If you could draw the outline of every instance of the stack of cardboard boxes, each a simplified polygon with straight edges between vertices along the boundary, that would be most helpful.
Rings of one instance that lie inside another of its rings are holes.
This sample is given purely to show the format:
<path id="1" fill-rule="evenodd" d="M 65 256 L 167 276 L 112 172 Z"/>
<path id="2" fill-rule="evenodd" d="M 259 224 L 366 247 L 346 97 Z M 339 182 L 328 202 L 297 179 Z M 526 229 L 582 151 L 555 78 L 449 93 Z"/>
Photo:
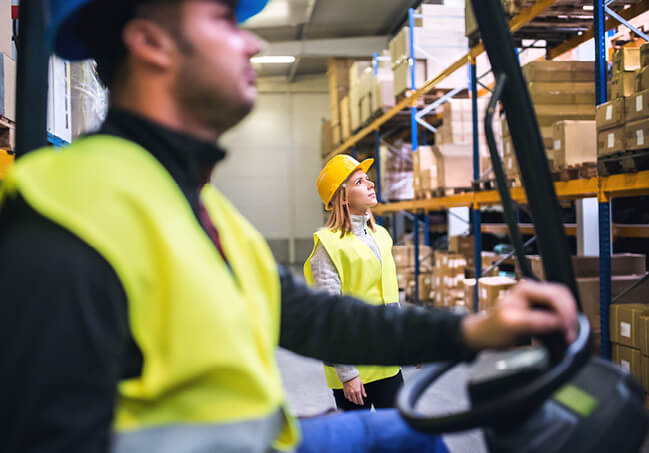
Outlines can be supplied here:
<path id="1" fill-rule="evenodd" d="M 384 143 L 381 147 L 380 152 L 381 157 L 380 161 L 381 169 L 381 188 L 383 200 L 389 201 L 410 200 L 413 198 L 413 154 L 411 144 L 399 140 L 393 143 Z"/>
<path id="2" fill-rule="evenodd" d="M 598 256 L 573 256 L 572 260 L 584 314 L 588 317 L 593 335 L 594 349 L 599 351 L 600 329 L 600 299 L 599 260 Z M 614 254 L 611 258 L 611 268 L 612 280 L 611 284 L 613 297 L 619 294 L 643 277 L 646 272 L 646 256 L 642 254 Z M 640 300 L 649 300 L 649 281 L 615 303 L 621 304 L 630 303 Z M 529 257 L 533 273 L 541 279 L 546 279 L 541 258 L 535 255 Z"/>
<path id="3" fill-rule="evenodd" d="M 414 292 L 415 249 L 413 245 L 410 244 L 406 245 L 393 245 L 392 252 L 397 270 L 397 277 L 399 289 L 405 290 L 408 297 L 412 299 Z M 430 275 L 433 268 L 433 252 L 431 247 L 424 245 L 419 245 L 419 252 L 420 273 L 419 300 L 424 301 L 428 299 L 430 290 L 429 288 L 433 280 L 424 280 L 422 286 L 422 277 L 426 274 Z"/>
<path id="4" fill-rule="evenodd" d="M 16 82 L 17 70 L 12 39 L 12 25 L 11 0 L 0 0 L 0 116 L 1 120 L 0 129 L 0 180 L 14 161 L 16 106 Z"/>
<path id="5" fill-rule="evenodd" d="M 515 279 L 508 277 L 494 276 L 496 277 L 483 277 L 478 280 L 478 303 L 479 311 L 488 311 L 496 305 L 500 299 L 504 297 L 512 287 L 516 285 L 517 281 Z"/>
<path id="6" fill-rule="evenodd" d="M 503 7 L 505 12 L 508 17 L 512 17 L 519 14 L 523 9 L 533 4 L 535 0 L 502 0 Z M 467 37 L 477 31 L 478 27 L 470 0 L 465 0 L 465 33 Z"/>
<path id="7" fill-rule="evenodd" d="M 613 55 L 613 72 L 609 92 L 609 101 L 597 107 L 598 157 L 606 157 L 623 151 L 646 148 L 647 123 L 646 119 L 649 115 L 648 102 L 649 92 L 644 91 L 649 89 L 649 80 L 643 82 L 643 76 L 646 72 L 641 67 L 641 48 L 619 48 Z"/>
<path id="8" fill-rule="evenodd" d="M 532 100 L 548 157 L 553 160 L 555 147 L 554 128 L 555 123 L 567 120 L 587 120 L 591 121 L 595 119 L 595 100 L 594 69 L 592 62 L 570 61 L 531 61 L 522 68 Z M 502 127 L 503 137 L 503 153 L 505 169 L 508 176 L 513 177 L 518 176 L 518 169 L 510 134 L 505 120 Z M 565 124 L 558 126 L 559 130 L 565 128 Z"/>
<path id="9" fill-rule="evenodd" d="M 321 124 L 321 157 L 325 158 L 334 148 L 333 137 L 332 122 L 329 120 L 323 120 Z"/>
<path id="10" fill-rule="evenodd" d="M 473 112 L 471 99 L 452 99 L 442 105 L 442 124 L 437 130 L 435 136 L 436 144 L 440 145 L 444 144 L 473 145 Z M 478 118 L 479 140 L 482 148 L 486 147 L 486 141 L 484 129 L 484 115 L 488 101 L 486 98 L 478 98 Z M 499 122 L 494 125 L 499 129 Z M 493 131 L 499 135 L 499 130 Z"/>
<path id="11" fill-rule="evenodd" d="M 550 155 L 554 171 L 560 171 L 567 168 L 588 163 L 596 164 L 597 160 L 597 144 L 596 121 L 584 120 L 566 120 L 558 122 L 553 125 L 553 136 L 554 144 L 553 149 Z"/>
<path id="12" fill-rule="evenodd" d="M 348 125 L 349 107 L 344 104 L 349 102 L 349 92 L 350 88 L 349 81 L 349 70 L 354 61 L 347 59 L 338 59 L 330 58 L 328 62 L 328 79 L 330 100 L 331 120 L 330 128 L 331 132 L 331 141 L 335 147 L 342 142 L 343 136 L 343 119 Z"/>
<path id="13" fill-rule="evenodd" d="M 649 306 L 646 299 L 640 304 L 615 304 L 610 307 L 610 336 L 612 351 L 612 360 L 632 375 L 637 381 L 643 385 L 645 392 L 649 392 Z"/>
<path id="14" fill-rule="evenodd" d="M 424 18 L 416 20 L 414 29 L 415 65 L 416 80 L 413 88 L 411 79 L 410 48 L 410 27 L 404 27 L 390 43 L 389 47 L 394 75 L 394 92 L 396 96 L 404 95 L 407 91 L 421 87 L 426 80 L 438 75 L 467 52 L 467 40 L 461 30 L 464 24 L 464 8 L 441 5 L 432 5 L 424 4 L 419 7 L 417 11 Z M 452 89 L 466 83 L 466 74 L 462 70 L 455 73 L 440 83 L 436 88 L 443 89 Z"/>
<path id="15" fill-rule="evenodd" d="M 470 145 L 436 145 L 434 146 L 421 146 L 413 155 L 413 191 L 416 198 L 423 198 L 433 190 L 439 189 L 470 188 L 472 183 L 472 172 L 466 170 L 472 168 L 473 162 L 473 153 Z"/>
<path id="16" fill-rule="evenodd" d="M 371 61 L 356 61 L 350 66 L 348 74 L 349 95 L 343 101 L 348 117 L 347 123 L 348 128 L 343 121 L 343 139 L 347 138 L 365 124 L 373 117 L 391 108 L 396 104 L 393 89 L 393 74 L 389 62 L 379 61 L 376 75 Z M 384 51 L 385 57 L 388 51 Z"/>
<path id="17" fill-rule="evenodd" d="M 441 251 L 435 251 L 435 264 L 433 272 L 434 280 L 434 306 L 441 308 L 450 308 L 464 305 L 464 291 L 463 287 L 465 276 L 466 261 L 465 257 L 456 253 Z"/>

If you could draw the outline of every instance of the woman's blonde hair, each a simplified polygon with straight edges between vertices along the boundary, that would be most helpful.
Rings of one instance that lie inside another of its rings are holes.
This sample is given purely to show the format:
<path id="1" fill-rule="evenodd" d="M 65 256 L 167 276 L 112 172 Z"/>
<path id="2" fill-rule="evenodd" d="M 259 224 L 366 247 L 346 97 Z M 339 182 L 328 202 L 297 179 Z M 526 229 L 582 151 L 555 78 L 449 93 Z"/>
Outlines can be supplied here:
<path id="1" fill-rule="evenodd" d="M 340 231 L 342 239 L 347 233 L 352 232 L 351 215 L 347 201 L 347 195 L 346 184 L 342 184 L 333 197 L 331 203 L 332 210 L 326 226 L 328 228 L 332 231 Z M 368 225 L 371 230 L 375 233 L 375 220 L 371 211 L 368 210 L 369 214 Z"/>

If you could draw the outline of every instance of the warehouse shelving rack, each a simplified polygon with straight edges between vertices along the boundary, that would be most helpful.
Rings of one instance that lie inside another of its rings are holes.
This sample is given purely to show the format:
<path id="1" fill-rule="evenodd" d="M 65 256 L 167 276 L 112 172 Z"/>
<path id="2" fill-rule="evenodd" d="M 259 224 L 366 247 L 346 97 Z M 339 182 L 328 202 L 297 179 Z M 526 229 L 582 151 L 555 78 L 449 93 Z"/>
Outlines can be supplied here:
<path id="1" fill-rule="evenodd" d="M 480 223 L 480 207 L 502 204 L 497 191 L 477 191 L 436 198 L 389 203 L 383 203 L 380 182 L 380 161 L 381 127 L 409 110 L 413 153 L 419 147 L 418 130 L 419 118 L 418 99 L 431 92 L 442 81 L 468 64 L 470 76 L 469 90 L 473 101 L 473 152 L 474 159 L 473 180 L 480 180 L 478 132 L 478 79 L 476 58 L 485 51 L 483 45 L 478 42 L 467 53 L 421 87 L 413 91 L 391 109 L 349 138 L 328 155 L 327 159 L 350 150 L 367 137 L 374 133 L 375 154 L 378 182 L 377 188 L 379 204 L 375 210 L 379 217 L 389 213 L 404 212 L 413 212 L 414 232 L 419 232 L 419 218 L 417 213 L 460 207 L 468 207 L 472 210 L 473 232 L 475 239 L 475 256 L 479 257 L 481 253 L 481 235 L 483 231 L 506 231 L 503 225 L 482 227 Z M 615 11 L 610 7 L 616 0 L 592 0 L 593 19 L 585 28 L 583 23 L 558 33 L 552 33 L 553 28 L 561 28 L 561 8 L 571 7 L 562 0 L 539 0 L 510 20 L 510 28 L 515 40 L 538 39 L 546 40 L 548 44 L 546 59 L 553 59 L 594 38 L 596 53 L 595 58 L 596 100 L 598 105 L 606 102 L 607 63 L 605 33 L 620 24 L 631 27 L 627 21 L 649 10 L 649 0 L 641 0 L 622 10 Z M 558 199 L 568 201 L 596 197 L 599 205 L 600 297 L 601 337 L 601 355 L 610 359 L 609 326 L 609 307 L 611 303 L 611 270 L 612 232 L 629 237 L 649 237 L 648 226 L 622 225 L 611 226 L 611 199 L 621 197 L 649 195 L 649 171 L 559 182 L 555 186 Z M 409 9 L 411 72 L 411 85 L 415 87 L 414 47 L 414 20 L 418 17 L 414 10 Z M 414 234 L 415 266 L 415 303 L 418 295 L 419 255 L 419 234 Z M 519 204 L 526 204 L 525 189 L 518 187 L 511 190 L 513 201 Z M 551 22 L 550 26 L 532 26 L 538 17 Z M 481 260 L 476 259 L 475 278 L 481 277 Z M 426 214 L 424 227 L 426 241 L 428 241 L 428 217 Z M 572 7 L 584 7 L 583 2 L 570 1 Z M 576 226 L 567 225 L 567 232 L 576 231 Z M 524 231 L 533 232 L 533 226 L 527 226 Z M 552 16 L 553 8 L 557 14 Z"/>

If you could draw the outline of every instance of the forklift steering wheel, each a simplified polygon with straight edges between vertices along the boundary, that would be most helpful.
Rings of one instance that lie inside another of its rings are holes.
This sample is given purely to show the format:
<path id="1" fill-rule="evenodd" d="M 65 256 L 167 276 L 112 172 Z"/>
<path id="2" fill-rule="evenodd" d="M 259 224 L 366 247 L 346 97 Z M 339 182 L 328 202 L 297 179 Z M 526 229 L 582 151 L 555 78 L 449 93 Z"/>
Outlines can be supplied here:
<path id="1" fill-rule="evenodd" d="M 590 325 L 584 314 L 578 314 L 578 335 L 575 341 L 567 347 L 564 355 L 546 371 L 521 386 L 507 389 L 507 394 L 496 394 L 474 405 L 468 411 L 438 416 L 425 416 L 415 410 L 416 404 L 428 388 L 440 377 L 458 364 L 455 363 L 434 364 L 424 369 L 404 385 L 397 398 L 397 407 L 402 417 L 410 426 L 419 431 L 431 434 L 442 434 L 469 430 L 481 427 L 495 427 L 504 416 L 509 419 L 516 418 L 521 420 L 532 413 L 539 407 L 582 368 L 587 364 L 590 357 L 589 339 L 590 335 Z M 529 352 L 529 347 L 519 353 Z"/>

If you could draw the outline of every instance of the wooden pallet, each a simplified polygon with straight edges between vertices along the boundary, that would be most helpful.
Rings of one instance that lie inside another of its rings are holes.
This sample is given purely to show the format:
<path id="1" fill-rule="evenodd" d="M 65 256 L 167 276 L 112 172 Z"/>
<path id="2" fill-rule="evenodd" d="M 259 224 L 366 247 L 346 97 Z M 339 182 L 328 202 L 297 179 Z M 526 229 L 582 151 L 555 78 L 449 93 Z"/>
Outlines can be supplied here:
<path id="1" fill-rule="evenodd" d="M 498 190 L 495 178 L 485 179 L 478 181 L 473 181 L 473 191 L 487 191 Z M 514 177 L 508 176 L 506 178 L 509 188 L 515 187 L 519 187 L 522 185 L 519 176 Z"/>
<path id="2" fill-rule="evenodd" d="M 628 173 L 632 173 L 649 170 L 649 149 L 640 150 L 625 151 L 602 156 L 598 159 L 598 168 L 600 176 L 606 176 L 614 174 Z"/>
<path id="3" fill-rule="evenodd" d="M 415 199 L 418 200 L 438 198 L 448 196 L 471 192 L 473 191 L 473 187 L 459 187 L 449 188 L 441 187 L 436 189 L 428 190 L 422 190 L 415 193 Z"/>
<path id="4" fill-rule="evenodd" d="M 593 162 L 584 162 L 579 164 L 569 166 L 562 169 L 553 171 L 552 174 L 554 181 L 567 181 L 577 179 L 589 179 L 597 176 L 598 172 L 597 163 Z"/>
<path id="5" fill-rule="evenodd" d="M 15 150 L 15 123 L 10 121 L 5 118 L 0 117 L 0 148 L 8 150 Z"/>

